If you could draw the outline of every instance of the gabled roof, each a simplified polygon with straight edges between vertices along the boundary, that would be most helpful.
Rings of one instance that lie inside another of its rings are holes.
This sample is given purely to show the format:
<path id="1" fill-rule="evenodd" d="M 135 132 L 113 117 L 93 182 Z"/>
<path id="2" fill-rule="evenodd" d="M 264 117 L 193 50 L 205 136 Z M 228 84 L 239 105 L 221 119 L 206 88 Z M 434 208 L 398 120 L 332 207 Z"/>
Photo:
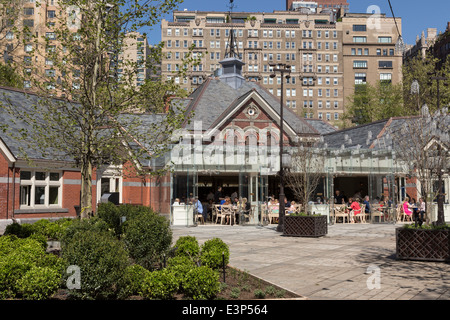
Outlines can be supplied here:
<path id="1" fill-rule="evenodd" d="M 323 135 L 324 141 L 328 148 L 336 148 L 336 149 L 344 147 L 345 148 L 359 148 L 357 147 L 368 149 L 370 148 L 372 144 L 383 130 L 388 122 L 388 119 L 379 121 L 350 128 L 348 128 L 329 133 Z"/>
<path id="2" fill-rule="evenodd" d="M 222 121 L 229 111 L 233 110 L 252 95 L 259 98 L 273 113 L 275 117 L 273 120 L 277 123 L 279 122 L 280 108 L 280 100 L 275 97 L 256 82 L 246 81 L 237 90 L 218 79 L 209 78 L 199 87 L 195 90 L 189 98 L 190 102 L 186 111 L 191 114 L 190 123 L 186 122 L 184 125 L 187 130 L 194 130 L 194 121 L 201 121 L 204 131 L 208 130 L 218 123 Z M 299 135 L 311 135 L 318 136 L 320 132 L 289 109 L 284 106 L 283 113 L 283 117 L 285 124 Z"/>

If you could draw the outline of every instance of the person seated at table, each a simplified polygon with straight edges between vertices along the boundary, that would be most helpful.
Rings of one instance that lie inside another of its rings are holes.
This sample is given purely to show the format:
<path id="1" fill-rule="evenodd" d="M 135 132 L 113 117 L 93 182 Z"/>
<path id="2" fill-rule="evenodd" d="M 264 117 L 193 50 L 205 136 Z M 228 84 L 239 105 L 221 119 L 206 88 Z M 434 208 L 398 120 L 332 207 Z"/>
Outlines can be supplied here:
<path id="1" fill-rule="evenodd" d="M 364 199 L 363 204 L 365 204 L 365 213 L 370 213 L 371 209 L 369 199 L 370 199 L 368 195 L 366 195 Z"/>
<path id="2" fill-rule="evenodd" d="M 346 208 L 345 212 L 347 213 L 351 213 L 352 210 L 351 205 L 353 201 L 353 199 L 351 196 L 348 200 L 348 202 L 346 204 Z"/>
<path id="3" fill-rule="evenodd" d="M 287 200 L 287 197 L 284 197 L 285 208 L 287 208 L 291 207 L 291 202 Z"/>
<path id="4" fill-rule="evenodd" d="M 173 204 L 174 205 L 180 205 L 180 199 L 178 198 L 176 198 Z"/>
<path id="5" fill-rule="evenodd" d="M 357 214 L 361 213 L 360 200 L 361 199 L 357 198 L 352 202 L 350 208 L 351 206 L 352 212 L 353 214 L 350 215 L 351 221 L 353 224 L 354 222 L 353 216 L 357 215 Z"/>
<path id="6" fill-rule="evenodd" d="M 244 215 L 249 215 L 251 212 L 251 206 L 250 201 L 249 203 L 246 197 L 242 198 L 242 211 L 247 222 L 249 218 Z"/>
<path id="7" fill-rule="evenodd" d="M 291 203 L 289 204 L 291 204 L 289 208 L 287 208 L 287 213 L 289 213 L 290 214 L 295 212 L 296 210 L 296 206 L 294 205 L 296 205 L 295 201 L 291 201 Z"/>
<path id="8" fill-rule="evenodd" d="M 421 198 L 423 197 L 419 198 L 418 209 L 417 217 L 418 219 L 418 223 L 420 227 L 423 224 L 425 211 L 426 211 L 426 204 L 423 198 Z"/>
<path id="9" fill-rule="evenodd" d="M 411 208 L 412 206 L 409 202 L 409 197 L 405 197 L 405 198 L 402 205 L 403 209 L 403 211 L 407 216 L 411 217 L 412 213 Z"/>

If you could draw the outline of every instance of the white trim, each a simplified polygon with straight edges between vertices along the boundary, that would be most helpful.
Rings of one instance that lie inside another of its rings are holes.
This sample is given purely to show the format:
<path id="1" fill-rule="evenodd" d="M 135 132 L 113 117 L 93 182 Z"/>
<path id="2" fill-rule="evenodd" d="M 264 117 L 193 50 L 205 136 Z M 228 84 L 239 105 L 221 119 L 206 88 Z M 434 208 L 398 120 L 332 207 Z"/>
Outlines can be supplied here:
<path id="1" fill-rule="evenodd" d="M 0 137 L 0 149 L 3 154 L 10 163 L 15 163 L 17 160 L 13 154 L 11 152 L 2 139 Z"/>
<path id="2" fill-rule="evenodd" d="M 280 118 L 279 114 L 275 112 L 271 106 L 255 91 L 250 94 L 239 104 L 225 117 L 214 127 L 207 130 L 205 134 L 205 138 L 211 138 L 215 133 L 219 132 L 219 128 L 233 115 L 241 108 L 252 98 L 253 98 L 260 107 L 269 114 L 272 119 L 277 120 L 277 125 L 278 125 Z M 283 121 L 284 133 L 292 137 L 297 136 L 296 132 L 288 125 L 284 119 Z M 249 119 L 249 123 L 253 120 Z"/>

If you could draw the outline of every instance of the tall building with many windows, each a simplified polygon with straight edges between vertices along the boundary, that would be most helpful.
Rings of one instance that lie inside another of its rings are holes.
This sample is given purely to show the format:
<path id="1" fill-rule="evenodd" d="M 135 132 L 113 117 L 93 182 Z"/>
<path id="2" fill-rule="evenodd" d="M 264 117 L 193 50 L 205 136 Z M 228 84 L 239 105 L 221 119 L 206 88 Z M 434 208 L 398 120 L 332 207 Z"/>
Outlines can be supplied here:
<path id="1" fill-rule="evenodd" d="M 401 20 L 396 17 L 399 31 L 397 30 L 394 19 L 382 15 L 375 17 L 370 14 L 358 14 L 347 14 L 343 16 L 341 24 L 343 32 L 342 46 L 344 82 L 343 86 L 344 94 L 344 98 L 349 96 L 355 91 L 355 85 L 360 85 L 368 83 L 374 84 L 378 81 L 390 83 L 398 83 L 402 81 L 402 63 L 403 57 L 402 52 L 396 50 L 396 45 L 398 38 L 398 32 L 401 32 Z"/>
<path id="2" fill-rule="evenodd" d="M 354 90 L 356 84 L 383 80 L 397 82 L 401 79 L 401 56 L 394 49 L 398 38 L 394 19 L 381 15 L 375 28 L 370 15 L 346 14 L 341 17 L 326 10 L 322 13 L 305 13 L 293 11 L 275 11 L 271 13 L 255 12 L 234 12 L 230 17 L 228 12 L 174 11 L 172 21 L 163 20 L 161 24 L 162 34 L 167 58 L 163 59 L 161 72 L 164 78 L 173 78 L 187 90 L 193 90 L 209 77 L 218 72 L 228 44 L 230 29 L 235 33 L 235 43 L 240 57 L 245 64 L 243 68 L 243 75 L 247 80 L 259 82 L 265 89 L 277 97 L 281 96 L 280 77 L 271 78 L 272 69 L 269 63 L 285 63 L 292 66 L 291 78 L 286 80 L 283 93 L 286 106 L 302 117 L 327 120 L 339 126 L 345 107 L 346 99 Z M 194 46 L 193 55 L 201 58 L 200 63 L 190 69 L 186 78 L 176 78 L 175 73 L 182 65 L 182 59 L 192 45 Z"/>

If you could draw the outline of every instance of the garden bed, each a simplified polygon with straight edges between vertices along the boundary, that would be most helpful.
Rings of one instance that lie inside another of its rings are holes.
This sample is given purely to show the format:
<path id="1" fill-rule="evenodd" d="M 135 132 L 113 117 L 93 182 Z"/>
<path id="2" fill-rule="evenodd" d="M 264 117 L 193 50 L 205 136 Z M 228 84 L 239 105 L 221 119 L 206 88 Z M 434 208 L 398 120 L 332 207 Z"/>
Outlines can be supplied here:
<path id="1" fill-rule="evenodd" d="M 328 230 L 327 217 L 326 215 L 291 215 L 289 216 L 285 216 L 284 225 L 284 235 L 288 236 L 309 237 L 320 237 L 326 235 Z"/>
<path id="2" fill-rule="evenodd" d="M 214 300 L 242 300 L 265 299 L 271 300 L 276 299 L 302 299 L 303 297 L 297 294 L 279 287 L 254 276 L 247 272 L 236 269 L 229 266 L 226 268 L 225 279 L 224 283 L 223 274 L 221 270 L 220 278 L 221 288 L 220 293 L 216 296 Z M 65 300 L 69 299 L 68 293 L 66 289 L 61 289 L 50 298 L 53 300 Z M 174 297 L 175 300 L 187 300 L 188 298 L 181 294 L 176 294 Z M 144 300 L 144 298 L 140 296 L 135 295 L 128 298 L 130 300 Z"/>
<path id="3" fill-rule="evenodd" d="M 450 261 L 450 228 L 440 228 L 436 229 L 422 228 L 402 227 L 396 229 L 396 255 L 398 259 L 446 262 Z"/>

